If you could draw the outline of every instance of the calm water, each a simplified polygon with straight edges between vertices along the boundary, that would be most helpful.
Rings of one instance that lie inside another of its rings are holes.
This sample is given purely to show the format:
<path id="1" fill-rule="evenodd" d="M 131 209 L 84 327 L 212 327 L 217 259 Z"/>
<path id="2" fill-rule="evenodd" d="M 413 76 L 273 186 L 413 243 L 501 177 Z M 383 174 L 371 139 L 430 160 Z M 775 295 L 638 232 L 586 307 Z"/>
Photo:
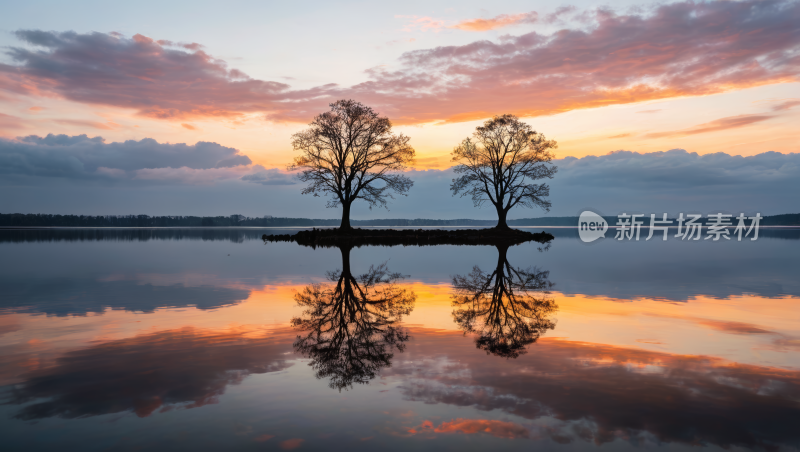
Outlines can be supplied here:
<path id="1" fill-rule="evenodd" d="M 557 229 L 549 250 L 531 243 L 505 249 L 485 246 L 379 247 L 312 249 L 289 243 L 261 243 L 259 236 L 279 231 L 260 229 L 145 229 L 0 231 L 0 436 L 4 450 L 113 450 L 156 449 L 215 450 L 485 450 L 670 449 L 797 450 L 800 439 L 800 230 L 763 230 L 757 242 L 619 242 L 607 239 L 588 245 L 578 241 L 575 229 Z"/>

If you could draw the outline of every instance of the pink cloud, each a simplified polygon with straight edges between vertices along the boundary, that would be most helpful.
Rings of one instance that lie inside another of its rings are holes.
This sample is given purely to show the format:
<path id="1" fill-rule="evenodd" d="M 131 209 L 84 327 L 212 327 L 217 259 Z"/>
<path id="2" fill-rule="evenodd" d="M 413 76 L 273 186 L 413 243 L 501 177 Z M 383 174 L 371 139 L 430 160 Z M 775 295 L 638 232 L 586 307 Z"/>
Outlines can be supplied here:
<path id="1" fill-rule="evenodd" d="M 411 19 L 403 29 L 403 31 L 411 31 L 412 29 L 431 30 L 437 31 L 445 27 L 445 22 L 428 16 L 416 16 L 414 15 L 410 16 L 400 15 L 394 17 L 398 18 Z"/>
<path id="2" fill-rule="evenodd" d="M 773 118 L 773 115 L 740 115 L 737 116 L 721 118 L 710 122 L 701 124 L 690 128 L 678 130 L 646 134 L 645 138 L 677 137 L 687 136 L 704 133 L 717 132 L 746 126 Z"/>
<path id="3" fill-rule="evenodd" d="M 108 121 L 105 123 L 94 121 L 83 120 L 67 119 L 54 119 L 53 122 L 63 125 L 67 125 L 76 126 L 84 128 L 93 128 L 105 130 L 113 130 L 121 126 L 111 121 Z"/>
<path id="4" fill-rule="evenodd" d="M 789 100 L 787 101 L 781 102 L 780 104 L 776 105 L 773 107 L 773 111 L 783 111 L 791 109 L 796 106 L 800 105 L 800 100 Z"/>
<path id="5" fill-rule="evenodd" d="M 23 121 L 19 118 L 15 116 L 0 113 L 0 129 L 17 129 L 23 127 Z"/>
<path id="6" fill-rule="evenodd" d="M 484 19 L 480 18 L 464 20 L 449 28 L 453 28 L 468 31 L 486 31 L 524 23 L 532 24 L 538 22 L 538 13 L 534 12 L 509 15 L 505 14 L 499 15 L 489 19 Z"/>
<path id="7" fill-rule="evenodd" d="M 616 14 L 606 10 L 582 13 L 591 20 L 585 29 L 564 29 L 548 35 L 533 33 L 504 37 L 496 42 L 484 40 L 458 46 L 445 46 L 403 53 L 394 69 L 368 69 L 369 80 L 348 88 L 330 84 L 298 91 L 283 83 L 253 79 L 194 47 L 165 46 L 139 34 L 130 39 L 112 35 L 18 31 L 17 36 L 44 49 L 11 48 L 8 53 L 16 65 L 0 65 L 0 87 L 13 93 L 36 96 L 57 95 L 74 101 L 130 108 L 145 116 L 167 119 L 206 117 L 235 118 L 250 113 L 264 114 L 269 120 L 306 122 L 335 99 L 350 98 L 367 103 L 399 124 L 469 121 L 505 112 L 525 116 L 549 115 L 572 110 L 677 97 L 706 95 L 767 84 L 798 81 L 800 36 L 796 31 L 800 16 L 800 2 L 746 0 L 737 2 L 719 1 L 704 3 L 683 2 L 661 5 L 647 13 Z M 439 29 L 445 24 L 428 17 L 413 17 L 413 26 L 425 29 Z M 572 9 L 560 9 L 544 20 L 556 21 Z"/>

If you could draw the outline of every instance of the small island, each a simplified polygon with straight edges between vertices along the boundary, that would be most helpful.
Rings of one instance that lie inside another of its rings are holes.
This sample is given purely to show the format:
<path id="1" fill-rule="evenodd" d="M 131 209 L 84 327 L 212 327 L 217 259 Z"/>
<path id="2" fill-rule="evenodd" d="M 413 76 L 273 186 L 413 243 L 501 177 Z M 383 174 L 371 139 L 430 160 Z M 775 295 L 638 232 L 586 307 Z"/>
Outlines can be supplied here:
<path id="1" fill-rule="evenodd" d="M 295 234 L 261 235 L 265 243 L 270 242 L 292 241 L 304 246 L 322 247 L 376 245 L 392 246 L 403 245 L 411 245 L 415 246 L 428 245 L 513 245 L 533 241 L 544 244 L 553 240 L 554 236 L 544 231 L 535 233 L 513 229 L 500 229 L 496 228 L 451 230 L 433 229 L 364 229 L 354 228 L 342 230 L 338 228 L 322 229 L 314 229 L 301 231 Z"/>

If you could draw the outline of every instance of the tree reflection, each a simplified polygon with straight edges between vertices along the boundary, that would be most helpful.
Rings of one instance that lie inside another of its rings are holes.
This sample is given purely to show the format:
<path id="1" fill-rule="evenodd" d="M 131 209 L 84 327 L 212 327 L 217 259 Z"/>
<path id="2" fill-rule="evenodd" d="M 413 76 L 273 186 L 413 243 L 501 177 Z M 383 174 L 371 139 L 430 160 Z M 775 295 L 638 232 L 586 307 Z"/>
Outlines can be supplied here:
<path id="1" fill-rule="evenodd" d="M 549 281 L 549 271 L 543 271 L 535 267 L 520 269 L 511 266 L 507 259 L 508 246 L 498 246 L 498 261 L 496 267 L 492 273 L 485 272 L 476 265 L 467 276 L 457 275 L 452 277 L 454 292 L 452 298 L 455 309 L 453 313 L 454 320 L 466 333 L 477 334 L 476 346 L 490 354 L 508 358 L 515 358 L 527 352 L 525 347 L 534 342 L 548 330 L 555 328 L 555 322 L 549 318 L 557 309 L 557 305 L 549 296 L 553 283 Z"/>
<path id="2" fill-rule="evenodd" d="M 312 284 L 296 294 L 295 299 L 305 310 L 302 316 L 292 320 L 292 326 L 309 332 L 304 336 L 299 336 L 294 344 L 296 350 L 312 360 L 311 365 L 315 370 L 317 378 L 330 378 L 330 387 L 341 390 L 355 384 L 367 384 L 382 368 L 390 366 L 394 350 L 403 351 L 409 336 L 406 330 L 398 325 L 402 317 L 412 311 L 416 296 L 413 292 L 396 284 L 404 276 L 389 271 L 385 263 L 376 267 L 371 266 L 365 274 L 353 276 L 350 269 L 350 247 L 339 247 L 342 255 L 342 269 L 327 273 L 328 279 L 335 284 Z"/>

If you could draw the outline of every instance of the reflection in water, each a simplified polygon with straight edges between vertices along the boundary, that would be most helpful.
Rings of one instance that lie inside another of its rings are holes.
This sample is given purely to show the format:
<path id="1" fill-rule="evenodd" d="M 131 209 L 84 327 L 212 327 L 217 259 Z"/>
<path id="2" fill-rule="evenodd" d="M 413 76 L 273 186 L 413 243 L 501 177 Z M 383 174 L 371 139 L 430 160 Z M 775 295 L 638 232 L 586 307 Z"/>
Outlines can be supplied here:
<path id="1" fill-rule="evenodd" d="M 398 368 L 393 372 L 409 379 L 402 387 L 406 399 L 431 404 L 443 404 L 492 412 L 499 411 L 526 419 L 545 421 L 536 434 L 562 444 L 590 442 L 598 446 L 619 441 L 640 445 L 676 443 L 697 446 L 739 447 L 779 450 L 781 445 L 793 450 L 800 445 L 800 374 L 797 370 L 738 363 L 715 357 L 676 354 L 543 337 L 536 351 L 513 361 L 498 360 L 487 366 L 482 356 L 476 356 L 457 341 L 415 330 L 415 345 L 407 359 L 414 368 Z M 414 350 L 423 350 L 423 356 L 414 356 Z"/>
<path id="2" fill-rule="evenodd" d="M 549 272 L 534 267 L 523 269 L 512 267 L 507 260 L 508 246 L 497 246 L 498 254 L 497 264 L 493 272 L 488 273 L 475 266 L 472 272 L 466 276 L 456 275 L 452 277 L 454 292 L 452 296 L 453 304 L 456 309 L 453 313 L 454 321 L 467 333 L 477 334 L 476 346 L 490 354 L 508 358 L 515 358 L 526 352 L 525 347 L 534 342 L 546 331 L 555 327 L 555 322 L 548 317 L 558 309 L 555 302 L 547 296 L 554 284 L 548 280 Z"/>
<path id="3" fill-rule="evenodd" d="M 289 337 L 285 334 L 240 329 L 214 331 L 192 328 L 182 328 L 107 342 L 84 349 L 69 352 L 58 359 L 55 366 L 33 371 L 27 376 L 26 381 L 14 389 L 11 398 L 11 403 L 26 404 L 16 415 L 17 419 L 30 420 L 51 417 L 76 418 L 132 411 L 140 417 L 148 416 L 161 407 L 161 412 L 175 407 L 194 408 L 216 402 L 217 397 L 223 394 L 227 385 L 240 383 L 247 375 L 279 371 L 291 366 L 284 359 L 288 351 Z"/>
<path id="4" fill-rule="evenodd" d="M 133 280 L 108 281 L 75 278 L 12 280 L 0 278 L 0 293 L 5 294 L 0 300 L 0 313 L 10 312 L 23 313 L 43 313 L 56 316 L 83 315 L 90 313 L 102 313 L 107 309 L 119 309 L 134 312 L 151 313 L 160 308 L 193 306 L 200 310 L 213 309 L 237 304 L 247 299 L 250 294 L 249 290 L 238 288 L 219 287 L 207 285 L 193 287 L 181 284 L 163 285 L 143 284 Z"/>
<path id="5" fill-rule="evenodd" d="M 299 336 L 294 345 L 297 351 L 309 358 L 318 378 L 330 378 L 330 387 L 337 389 L 352 387 L 353 383 L 365 384 L 375 377 L 382 368 L 390 366 L 394 350 L 403 351 L 409 336 L 406 330 L 397 323 L 412 311 L 417 296 L 411 291 L 394 284 L 404 277 L 398 273 L 390 273 L 385 263 L 377 267 L 371 266 L 366 274 L 353 276 L 350 269 L 350 247 L 340 247 L 342 258 L 342 271 L 328 272 L 328 278 L 336 284 L 312 284 L 296 294 L 295 298 L 299 305 L 306 308 L 302 317 L 292 319 L 292 326 L 309 332 L 304 336 Z"/>
<path id="6" fill-rule="evenodd" d="M 77 228 L 51 229 L 47 228 L 39 229 L 8 229 L 0 230 L 0 243 L 7 242 L 19 243 L 24 242 L 82 242 L 86 241 L 141 242 L 156 240 L 176 241 L 181 240 L 226 241 L 237 243 L 259 239 L 264 232 L 264 228 L 235 228 L 231 227 L 209 228 Z"/>

